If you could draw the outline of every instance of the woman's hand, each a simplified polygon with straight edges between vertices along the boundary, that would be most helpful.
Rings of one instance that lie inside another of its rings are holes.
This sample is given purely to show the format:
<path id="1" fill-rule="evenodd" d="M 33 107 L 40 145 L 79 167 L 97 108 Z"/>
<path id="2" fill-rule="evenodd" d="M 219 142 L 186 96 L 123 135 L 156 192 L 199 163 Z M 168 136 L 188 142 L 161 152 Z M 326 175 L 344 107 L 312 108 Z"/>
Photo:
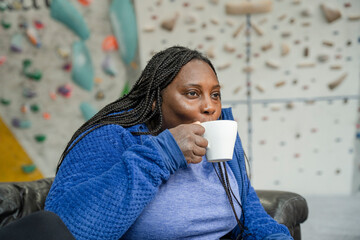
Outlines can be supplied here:
<path id="1" fill-rule="evenodd" d="M 174 128 L 169 129 L 177 143 L 184 155 L 187 163 L 201 163 L 202 159 L 206 152 L 206 148 L 209 142 L 202 136 L 205 132 L 205 128 L 196 122 L 192 124 L 181 124 Z"/>

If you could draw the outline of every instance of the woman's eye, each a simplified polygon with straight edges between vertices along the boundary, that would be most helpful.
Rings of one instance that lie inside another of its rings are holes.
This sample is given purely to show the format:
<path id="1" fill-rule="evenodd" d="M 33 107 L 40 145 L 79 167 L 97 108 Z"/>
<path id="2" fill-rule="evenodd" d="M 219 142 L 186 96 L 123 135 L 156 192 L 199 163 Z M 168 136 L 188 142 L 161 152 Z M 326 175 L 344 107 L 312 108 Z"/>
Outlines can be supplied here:
<path id="1" fill-rule="evenodd" d="M 198 96 L 197 92 L 193 91 L 191 91 L 187 93 L 188 96 L 195 97 L 193 96 Z"/>
<path id="2" fill-rule="evenodd" d="M 221 98 L 221 94 L 219 93 L 213 93 L 212 96 L 212 98 L 217 99 Z"/>

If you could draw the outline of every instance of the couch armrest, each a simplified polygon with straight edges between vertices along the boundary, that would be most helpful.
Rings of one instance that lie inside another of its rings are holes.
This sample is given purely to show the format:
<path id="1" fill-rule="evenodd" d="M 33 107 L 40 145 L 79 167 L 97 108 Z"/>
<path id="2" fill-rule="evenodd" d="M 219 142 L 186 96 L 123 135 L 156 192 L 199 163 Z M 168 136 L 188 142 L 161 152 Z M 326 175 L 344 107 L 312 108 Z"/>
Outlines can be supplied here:
<path id="1" fill-rule="evenodd" d="M 0 182 L 0 227 L 4 226 L 13 221 L 28 215 L 33 212 L 35 212 L 43 209 L 46 197 L 48 193 L 54 179 L 52 178 L 48 178 L 35 181 L 23 182 Z"/>
<path id="2" fill-rule="evenodd" d="M 308 216 L 308 208 L 306 200 L 300 195 L 295 193 L 283 191 L 265 190 L 255 190 L 258 196 L 262 205 L 265 209 L 267 213 L 271 216 L 278 222 L 287 226 L 292 236 L 297 235 L 296 231 L 300 231 L 300 224 L 306 220 Z"/>

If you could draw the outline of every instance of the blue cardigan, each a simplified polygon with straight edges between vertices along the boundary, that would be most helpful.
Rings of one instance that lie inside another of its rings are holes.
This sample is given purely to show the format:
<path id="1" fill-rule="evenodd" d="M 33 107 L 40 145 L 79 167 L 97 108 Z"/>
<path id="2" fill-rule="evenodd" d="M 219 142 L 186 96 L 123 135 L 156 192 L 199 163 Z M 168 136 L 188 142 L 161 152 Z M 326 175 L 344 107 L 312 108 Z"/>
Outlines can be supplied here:
<path id="1" fill-rule="evenodd" d="M 76 239 L 119 239 L 129 228 L 156 194 L 159 186 L 163 183 L 178 169 L 187 167 L 186 160 L 172 135 L 167 129 L 157 136 L 145 135 L 135 136 L 130 133 L 147 130 L 145 123 L 128 128 L 124 128 L 118 125 L 105 125 L 87 134 L 66 156 L 56 176 L 45 203 L 45 209 L 54 212 L 60 217 Z M 263 208 L 246 174 L 244 155 L 239 135 L 236 142 L 233 160 L 227 162 L 232 170 L 237 180 L 243 209 L 242 219 L 245 217 L 245 230 L 242 237 L 249 240 L 256 239 L 292 239 L 286 226 L 279 224 L 268 215 Z M 222 119 L 233 119 L 231 109 L 222 109 Z M 233 239 L 239 237 L 240 230 L 237 226 L 233 231 Z"/>

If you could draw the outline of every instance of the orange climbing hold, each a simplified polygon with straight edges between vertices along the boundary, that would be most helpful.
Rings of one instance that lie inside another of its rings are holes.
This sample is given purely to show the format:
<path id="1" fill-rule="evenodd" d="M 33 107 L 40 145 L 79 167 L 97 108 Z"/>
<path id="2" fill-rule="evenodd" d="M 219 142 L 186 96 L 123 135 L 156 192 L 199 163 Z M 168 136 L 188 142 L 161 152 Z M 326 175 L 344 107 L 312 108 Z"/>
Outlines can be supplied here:
<path id="1" fill-rule="evenodd" d="M 50 113 L 46 112 L 44 112 L 43 115 L 43 117 L 45 120 L 49 120 L 51 117 Z"/>
<path id="2" fill-rule="evenodd" d="M 78 2 L 82 4 L 84 6 L 89 6 L 91 4 L 92 0 L 78 0 Z"/>
<path id="3" fill-rule="evenodd" d="M 110 51 L 117 50 L 118 48 L 118 44 L 116 39 L 115 36 L 111 35 L 109 36 L 107 36 L 104 40 L 102 44 L 102 49 L 105 51 Z"/>

